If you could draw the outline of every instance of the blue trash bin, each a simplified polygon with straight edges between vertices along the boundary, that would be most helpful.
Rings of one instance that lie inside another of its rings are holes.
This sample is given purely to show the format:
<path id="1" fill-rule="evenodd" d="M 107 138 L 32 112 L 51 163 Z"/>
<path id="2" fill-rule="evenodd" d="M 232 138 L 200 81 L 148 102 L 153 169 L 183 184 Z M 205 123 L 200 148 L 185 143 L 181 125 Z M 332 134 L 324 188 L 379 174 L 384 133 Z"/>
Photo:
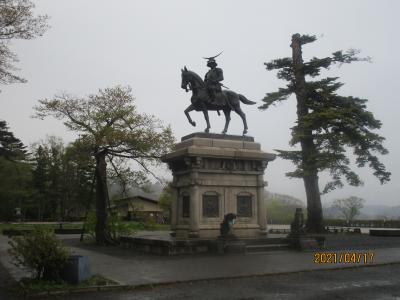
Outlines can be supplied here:
<path id="1" fill-rule="evenodd" d="M 88 256 L 78 255 L 70 255 L 61 273 L 62 279 L 69 283 L 77 284 L 91 277 L 90 265 Z"/>

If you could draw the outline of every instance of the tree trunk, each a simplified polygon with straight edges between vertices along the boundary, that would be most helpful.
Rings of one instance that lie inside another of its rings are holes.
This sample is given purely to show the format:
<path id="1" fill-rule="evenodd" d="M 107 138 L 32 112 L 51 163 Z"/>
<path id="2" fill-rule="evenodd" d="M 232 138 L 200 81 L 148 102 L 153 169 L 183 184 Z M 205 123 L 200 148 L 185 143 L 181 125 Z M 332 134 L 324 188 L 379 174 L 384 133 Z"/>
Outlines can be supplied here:
<path id="1" fill-rule="evenodd" d="M 292 41 L 291 45 L 292 49 L 293 71 L 295 76 L 295 90 L 297 101 L 298 131 L 302 152 L 302 159 L 303 179 L 305 187 L 307 200 L 307 221 L 306 223 L 307 231 L 311 233 L 319 233 L 324 230 L 322 208 L 318 182 L 318 171 L 316 166 L 315 155 L 317 152 L 313 139 L 312 133 L 312 129 L 306 127 L 303 121 L 304 117 L 308 114 L 307 100 L 308 96 L 307 92 L 305 76 L 303 69 L 303 64 L 301 43 L 299 34 L 292 35 Z"/>
<path id="2" fill-rule="evenodd" d="M 43 215 L 44 207 L 43 209 L 44 205 L 43 204 L 44 202 L 43 197 L 45 196 L 40 195 L 41 197 L 39 198 L 38 209 L 38 221 L 43 221 Z"/>
<path id="3" fill-rule="evenodd" d="M 319 233 L 324 232 L 322 207 L 321 202 L 318 182 L 318 178 L 317 174 L 308 176 L 304 176 L 303 179 L 305 187 L 307 200 L 307 220 L 306 224 L 307 232 L 314 233 Z"/>
<path id="4" fill-rule="evenodd" d="M 107 205 L 109 196 L 108 193 L 106 171 L 106 162 L 105 158 L 107 154 L 103 151 L 96 154 L 96 191 L 96 226 L 95 230 L 96 238 L 96 243 L 100 245 L 104 245 L 109 244 L 109 237 L 107 227 Z"/>

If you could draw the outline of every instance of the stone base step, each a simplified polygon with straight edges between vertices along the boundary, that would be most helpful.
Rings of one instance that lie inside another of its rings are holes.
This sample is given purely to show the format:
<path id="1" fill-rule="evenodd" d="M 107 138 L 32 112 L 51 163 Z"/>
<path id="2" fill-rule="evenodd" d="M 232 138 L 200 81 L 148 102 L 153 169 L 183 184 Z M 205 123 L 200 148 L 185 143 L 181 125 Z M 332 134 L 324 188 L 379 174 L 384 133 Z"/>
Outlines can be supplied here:
<path id="1" fill-rule="evenodd" d="M 283 244 L 287 244 L 288 242 L 289 241 L 285 238 L 265 238 L 261 239 L 242 239 L 243 242 L 247 245 L 266 245 Z"/>
<path id="2" fill-rule="evenodd" d="M 388 236 L 399 237 L 400 235 L 400 230 L 389 229 L 377 230 L 370 229 L 369 232 L 370 235 L 373 236 Z"/>
<path id="3" fill-rule="evenodd" d="M 226 240 L 216 239 L 209 240 L 201 239 L 178 239 L 170 237 L 147 237 L 121 236 L 120 241 L 122 246 L 140 252 L 161 255 L 177 255 L 203 253 L 217 253 L 221 254 L 226 253 L 243 253 L 264 252 L 278 250 L 284 250 L 289 249 L 290 241 L 285 238 L 250 238 Z"/>
<path id="4" fill-rule="evenodd" d="M 291 248 L 289 247 L 291 246 L 287 243 L 278 243 L 274 244 L 270 244 L 252 245 L 246 245 L 245 249 L 246 251 L 246 253 L 257 253 L 271 251 L 287 249 Z"/>

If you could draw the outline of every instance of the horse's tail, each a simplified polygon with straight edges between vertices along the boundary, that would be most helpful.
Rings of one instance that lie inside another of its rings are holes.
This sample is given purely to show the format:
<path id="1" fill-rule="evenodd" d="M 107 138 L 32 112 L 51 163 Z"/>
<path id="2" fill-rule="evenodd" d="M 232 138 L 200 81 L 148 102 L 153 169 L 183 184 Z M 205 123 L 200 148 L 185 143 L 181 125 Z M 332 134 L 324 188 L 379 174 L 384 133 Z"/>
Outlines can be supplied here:
<path id="1" fill-rule="evenodd" d="M 240 94 L 237 96 L 239 96 L 239 100 L 243 103 L 249 105 L 253 105 L 257 103 L 249 100 L 244 96 Z"/>

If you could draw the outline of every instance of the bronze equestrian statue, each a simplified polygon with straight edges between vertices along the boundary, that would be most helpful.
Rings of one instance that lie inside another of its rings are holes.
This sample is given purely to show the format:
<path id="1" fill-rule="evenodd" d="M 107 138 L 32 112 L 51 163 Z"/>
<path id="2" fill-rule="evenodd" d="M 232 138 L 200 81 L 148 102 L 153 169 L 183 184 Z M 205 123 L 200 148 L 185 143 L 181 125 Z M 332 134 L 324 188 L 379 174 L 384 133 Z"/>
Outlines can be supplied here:
<path id="1" fill-rule="evenodd" d="M 249 100 L 244 96 L 233 91 L 229 90 L 221 90 L 222 85 L 221 82 L 223 79 L 223 73 L 222 69 L 218 68 L 215 59 L 221 53 L 216 56 L 205 58 L 208 60 L 207 65 L 210 69 L 205 76 L 204 82 L 201 77 L 194 72 L 187 69 L 186 66 L 181 71 L 182 80 L 181 85 L 182 89 L 188 90 L 192 90 L 191 105 L 184 111 L 190 124 L 196 127 L 196 123 L 190 117 L 189 112 L 194 110 L 203 112 L 207 125 L 205 132 L 209 132 L 210 126 L 208 111 L 218 111 L 223 110 L 225 117 L 225 126 L 222 132 L 224 135 L 227 131 L 230 120 L 230 114 L 233 109 L 242 119 L 244 127 L 243 135 L 247 134 L 248 128 L 245 114 L 240 107 L 240 102 L 249 105 L 255 104 L 255 102 Z"/>
<path id="2" fill-rule="evenodd" d="M 219 104 L 223 104 L 223 99 L 222 90 L 221 88 L 223 84 L 220 82 L 224 79 L 223 75 L 223 71 L 221 68 L 217 68 L 217 64 L 215 60 L 215 58 L 221 54 L 222 52 L 217 55 L 213 57 L 204 58 L 207 59 L 207 65 L 210 69 L 206 74 L 204 80 L 205 85 L 209 96 L 211 101 L 211 103 Z"/>

